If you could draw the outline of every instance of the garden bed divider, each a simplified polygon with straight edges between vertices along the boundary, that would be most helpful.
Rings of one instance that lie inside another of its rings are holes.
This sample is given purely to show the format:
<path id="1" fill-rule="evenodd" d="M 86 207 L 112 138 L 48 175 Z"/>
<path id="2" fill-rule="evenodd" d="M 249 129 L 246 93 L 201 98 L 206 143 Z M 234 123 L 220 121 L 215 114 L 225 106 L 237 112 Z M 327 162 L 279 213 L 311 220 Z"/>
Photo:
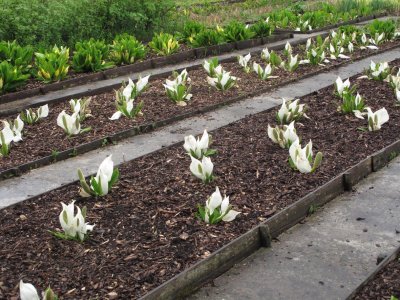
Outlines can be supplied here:
<path id="1" fill-rule="evenodd" d="M 182 299 L 212 280 L 242 260 L 256 251 L 261 247 L 270 247 L 271 240 L 278 237 L 281 233 L 303 220 L 311 213 L 310 208 L 317 208 L 327 203 L 340 195 L 349 188 L 349 184 L 354 185 L 373 172 L 373 156 L 381 162 L 388 162 L 393 159 L 392 150 L 400 148 L 400 140 L 390 145 L 368 157 L 326 183 L 262 223 L 205 258 L 145 295 L 140 299 L 145 300 L 161 299 L 163 300 Z M 395 257 L 400 251 L 400 246 L 393 254 L 384 261 L 387 263 Z M 380 266 L 373 274 L 376 274 L 384 265 L 382 262 Z"/>
<path id="2" fill-rule="evenodd" d="M 82 154 L 121 140 L 141 134 L 150 132 L 156 129 L 190 117 L 209 112 L 219 108 L 248 98 L 255 97 L 284 85 L 289 84 L 298 80 L 298 78 L 294 78 L 280 85 L 262 88 L 255 91 L 234 97 L 219 103 L 171 117 L 166 119 L 133 127 L 95 140 L 60 152 L 55 155 L 49 155 L 44 157 L 24 164 L 0 171 L 0 180 L 6 179 L 15 176 L 19 176 L 23 173 L 32 169 L 48 165 L 54 162 L 67 159 L 78 154 Z M 372 165 L 373 170 L 378 170 L 380 165 L 384 166 L 388 162 L 383 160 L 378 156 L 372 158 L 373 162 Z M 329 70 L 336 66 L 332 66 L 325 69 L 307 74 L 300 79 L 304 79 Z M 400 153 L 400 140 L 399 144 L 393 148 L 386 150 L 391 156 L 395 153 Z M 236 58 L 228 58 L 223 62 L 234 61 Z M 347 182 L 352 186 L 350 177 L 348 177 Z M 196 68 L 198 66 L 191 66 L 188 70 Z M 302 40 L 292 45 L 296 45 L 304 41 Z M 270 47 L 271 50 L 279 50 L 274 47 Z M 155 78 L 163 76 L 161 74 L 157 74 Z M 322 34 L 323 37 L 328 34 Z M 374 54 L 380 53 L 376 51 Z M 0 110 L 0 118 L 2 114 Z M 64 100 L 63 99 L 56 102 Z M 384 50 L 388 51 L 389 49 Z"/>
<path id="3" fill-rule="evenodd" d="M 236 49 L 243 49 L 247 48 L 275 42 L 287 39 L 292 38 L 294 34 L 288 33 L 278 33 L 267 37 L 223 44 L 215 46 L 190 49 L 188 50 L 167 56 L 157 57 L 143 61 L 136 62 L 130 65 L 121 66 L 102 71 L 89 74 L 79 77 L 67 79 L 59 82 L 51 83 L 45 85 L 41 87 L 14 92 L 3 95 L 0 95 L 0 104 L 7 103 L 27 98 L 46 94 L 50 92 L 81 85 L 92 82 L 109 79 L 133 73 L 138 73 L 168 65 L 180 63 L 188 60 L 204 58 L 210 55 L 215 55 L 230 52 Z"/>
<path id="4" fill-rule="evenodd" d="M 352 25 L 363 22 L 376 19 L 387 16 L 389 14 L 385 13 L 382 13 L 378 14 L 368 16 L 360 17 L 359 17 L 355 19 L 342 22 L 322 27 L 313 29 L 314 30 L 309 30 L 304 32 L 292 30 L 290 29 L 275 29 L 274 33 L 283 33 L 304 34 L 310 34 L 322 31 L 330 30 L 341 26 L 348 25 Z"/>
<path id="5" fill-rule="evenodd" d="M 371 272 L 367 277 L 366 279 L 362 281 L 360 285 L 354 290 L 352 291 L 350 295 L 346 297 L 346 300 L 352 300 L 357 293 L 365 286 L 383 269 L 391 262 L 396 259 L 396 258 L 400 253 L 400 246 L 398 246 L 394 251 L 377 265 L 376 269 Z"/>

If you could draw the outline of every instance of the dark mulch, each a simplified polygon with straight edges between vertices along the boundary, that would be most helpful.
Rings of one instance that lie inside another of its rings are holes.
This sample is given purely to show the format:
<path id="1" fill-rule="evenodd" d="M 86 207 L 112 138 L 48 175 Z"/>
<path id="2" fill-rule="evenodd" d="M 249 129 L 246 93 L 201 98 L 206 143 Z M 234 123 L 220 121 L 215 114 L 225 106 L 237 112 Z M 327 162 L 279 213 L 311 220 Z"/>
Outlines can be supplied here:
<path id="1" fill-rule="evenodd" d="M 393 295 L 398 299 L 400 299 L 400 254 L 396 259 L 391 262 L 383 269 L 364 287 L 359 291 L 353 299 L 358 300 L 385 299 L 389 300 Z"/>
<path id="2" fill-rule="evenodd" d="M 73 148 L 79 145 L 109 136 L 120 131 L 132 128 L 137 125 L 149 124 L 178 116 L 190 112 L 223 102 L 230 98 L 248 94 L 263 88 L 274 88 L 290 81 L 300 79 L 308 74 L 318 71 L 323 71 L 325 68 L 345 63 L 347 61 L 339 60 L 333 62 L 325 67 L 321 66 L 302 65 L 296 72 L 290 73 L 280 69 L 272 73 L 280 78 L 263 81 L 253 72 L 246 74 L 236 62 L 222 64 L 224 68 L 240 79 L 236 87 L 224 93 L 210 87 L 206 81 L 206 72 L 201 68 L 190 71 L 189 75 L 193 82 L 192 89 L 193 98 L 186 107 L 176 106 L 166 95 L 162 84 L 166 78 L 151 80 L 149 89 L 136 100 L 144 102 L 143 116 L 133 120 L 123 117 L 116 121 L 108 120 L 116 110 L 114 102 L 115 96 L 114 92 L 100 94 L 92 97 L 91 109 L 93 117 L 84 121 L 83 127 L 91 127 L 92 131 L 69 139 L 61 128 L 57 126 L 56 121 L 58 115 L 63 109 L 69 111 L 69 104 L 66 102 L 50 105 L 50 112 L 49 117 L 32 126 L 25 125 L 23 136 L 24 141 L 12 146 L 9 157 L 0 160 L 0 171 L 4 170 L 51 155 L 53 151 L 62 151 Z M 372 52 L 367 50 L 354 53 L 352 58 L 356 59 Z M 259 56 L 254 57 L 252 61 L 262 62 Z M 393 43 L 387 43 L 385 47 L 393 46 Z M 300 51 L 297 46 L 295 52 Z M 16 118 L 15 114 L 9 118 Z"/>
<path id="3" fill-rule="evenodd" d="M 308 105 L 309 120 L 305 119 L 296 125 L 304 143 L 312 139 L 315 151 L 322 151 L 324 157 L 322 166 L 313 174 L 301 174 L 290 169 L 288 162 L 288 151 L 272 143 L 267 136 L 267 124 L 275 124 L 276 108 L 249 117 L 219 129 L 212 133 L 214 141 L 212 148 L 219 152 L 213 157 L 215 181 L 206 186 L 191 175 L 189 170 L 190 158 L 185 154 L 182 144 L 172 146 L 124 164 L 120 167 L 121 179 L 110 194 L 101 199 L 81 199 L 78 195 L 78 184 L 73 184 L 2 210 L 0 222 L 0 238 L 2 245 L 0 249 L 0 298 L 10 299 L 18 293 L 18 283 L 21 278 L 43 289 L 50 284 L 63 299 L 106 299 L 111 292 L 117 294 L 120 299 L 138 298 L 260 223 L 371 154 L 399 139 L 400 135 L 400 108 L 395 105 L 394 94 L 387 83 L 367 80 L 358 80 L 358 90 L 373 110 L 386 106 L 391 119 L 378 133 L 357 130 L 367 122 L 337 112 L 336 98 L 332 96 L 333 86 L 329 87 L 300 100 Z M 60 201 L 68 202 L 75 198 L 80 206 L 88 205 L 88 222 L 96 225 L 94 232 L 84 244 L 59 240 L 50 235 L 47 231 L 59 228 L 58 217 L 61 208 Z M 223 193 L 229 195 L 234 208 L 242 212 L 234 222 L 208 226 L 195 218 L 197 204 L 203 204 L 214 189 L 218 185 Z"/>

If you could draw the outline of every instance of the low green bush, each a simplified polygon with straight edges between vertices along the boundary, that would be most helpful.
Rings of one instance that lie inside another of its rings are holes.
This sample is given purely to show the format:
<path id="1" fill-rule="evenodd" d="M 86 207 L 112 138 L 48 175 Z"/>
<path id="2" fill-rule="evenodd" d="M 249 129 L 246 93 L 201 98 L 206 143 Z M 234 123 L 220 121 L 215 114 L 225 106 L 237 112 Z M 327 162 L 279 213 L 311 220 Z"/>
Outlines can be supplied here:
<path id="1" fill-rule="evenodd" d="M 166 33 L 160 33 L 154 35 L 152 41 L 148 44 L 151 49 L 157 54 L 165 56 L 170 55 L 177 52 L 179 49 L 179 43 L 177 39 L 173 35 Z"/>
<path id="2" fill-rule="evenodd" d="M 128 64 L 132 64 L 139 59 L 143 59 L 146 55 L 147 50 L 144 45 L 133 36 L 127 34 L 123 34 L 116 37 L 111 47 L 110 54 L 110 59 L 117 65 Z"/>
<path id="3" fill-rule="evenodd" d="M 0 94 L 2 94 L 8 92 L 15 91 L 16 88 L 25 84 L 27 80 L 30 76 L 29 74 L 23 74 L 19 68 L 12 65 L 8 62 L 3 60 L 0 64 Z"/>
<path id="4" fill-rule="evenodd" d="M 49 51 L 45 51 L 44 53 L 36 52 L 35 55 L 35 64 L 37 69 L 37 73 L 35 75 L 37 79 L 43 81 L 47 83 L 62 80 L 67 76 L 69 68 L 69 48 L 63 47 L 59 47 L 55 46 Z"/>
<path id="5" fill-rule="evenodd" d="M 109 46 L 105 42 L 100 40 L 90 39 L 91 40 L 76 43 L 75 48 L 74 54 L 72 59 L 72 63 L 73 69 L 77 72 L 92 72 L 104 70 L 114 66 L 113 62 L 107 61 L 109 58 Z"/>
<path id="6" fill-rule="evenodd" d="M 246 26 L 245 24 L 235 21 L 233 21 L 224 27 L 224 33 L 226 41 L 231 42 L 233 42 L 245 40 L 253 38 L 256 34 L 251 30 L 249 26 Z"/>
<path id="7" fill-rule="evenodd" d="M 28 73 L 32 66 L 33 54 L 33 47 L 29 46 L 24 47 L 19 45 L 15 40 L 11 42 L 0 42 L 0 61 L 6 61 L 20 69 L 24 73 Z"/>

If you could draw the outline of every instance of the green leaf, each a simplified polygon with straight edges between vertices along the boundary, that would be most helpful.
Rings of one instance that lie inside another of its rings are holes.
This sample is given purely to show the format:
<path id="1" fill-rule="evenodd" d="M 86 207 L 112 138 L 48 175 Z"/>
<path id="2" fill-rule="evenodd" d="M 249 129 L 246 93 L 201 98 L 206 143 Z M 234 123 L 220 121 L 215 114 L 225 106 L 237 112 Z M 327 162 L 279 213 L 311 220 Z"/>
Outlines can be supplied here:
<path id="1" fill-rule="evenodd" d="M 118 180 L 120 173 L 119 174 L 119 169 L 115 168 L 113 171 L 113 173 L 110 181 L 109 182 L 108 187 L 109 185 L 109 189 L 111 189 L 111 188 Z"/>

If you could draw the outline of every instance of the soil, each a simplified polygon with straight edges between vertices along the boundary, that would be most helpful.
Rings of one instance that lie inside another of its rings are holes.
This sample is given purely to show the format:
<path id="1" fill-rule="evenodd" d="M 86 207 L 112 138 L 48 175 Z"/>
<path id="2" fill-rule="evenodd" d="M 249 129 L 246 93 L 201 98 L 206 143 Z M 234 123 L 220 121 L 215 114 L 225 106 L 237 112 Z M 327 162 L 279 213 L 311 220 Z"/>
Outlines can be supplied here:
<path id="1" fill-rule="evenodd" d="M 78 197 L 78 184 L 72 184 L 4 209 L 0 221 L 0 298 L 16 299 L 18 292 L 18 283 L 21 279 L 43 289 L 50 285 L 62 299 L 127 299 L 138 298 L 234 239 L 373 153 L 400 139 L 400 108 L 396 105 L 393 91 L 386 82 L 352 78 L 351 81 L 373 111 L 385 106 L 391 118 L 379 131 L 369 132 L 358 129 L 367 125 L 367 121 L 358 119 L 351 115 L 343 115 L 337 111 L 337 99 L 333 94 L 333 85 L 301 99 L 301 103 L 306 103 L 309 119 L 304 118 L 297 123 L 296 128 L 304 144 L 312 138 L 315 153 L 321 151 L 324 157 L 321 167 L 313 174 L 302 174 L 291 169 L 288 164 L 288 150 L 273 144 L 267 135 L 267 124 L 276 125 L 275 115 L 279 108 L 275 108 L 253 115 L 212 132 L 214 142 L 210 148 L 218 150 L 213 158 L 215 180 L 206 186 L 189 172 L 190 159 L 180 143 L 126 163 L 119 167 L 121 176 L 111 193 L 100 199 Z M 72 199 L 76 199 L 78 206 L 88 206 L 88 223 L 96 225 L 93 232 L 85 243 L 60 240 L 52 236 L 48 231 L 59 229 L 58 216 L 61 210 L 60 202 L 68 203 Z M 223 194 L 229 195 L 232 207 L 242 213 L 233 222 L 207 225 L 195 217 L 198 203 L 203 205 L 217 185 Z"/>
<path id="2" fill-rule="evenodd" d="M 353 299 L 356 300 L 387 299 L 388 300 L 393 296 L 400 300 L 400 254 L 396 259 L 391 262 L 386 266 L 365 286 L 359 291 Z"/>
<path id="3" fill-rule="evenodd" d="M 121 131 L 129 129 L 139 125 L 151 124 L 158 121 L 166 120 L 215 105 L 223 103 L 229 99 L 242 95 L 248 95 L 262 89 L 270 89 L 301 78 L 309 74 L 327 69 L 348 62 L 348 60 L 336 60 L 326 66 L 320 66 L 302 65 L 293 73 L 278 69 L 273 72 L 274 76 L 280 77 L 263 81 L 253 72 L 246 74 L 237 62 L 223 63 L 223 67 L 239 78 L 237 86 L 223 93 L 209 86 L 206 80 L 206 72 L 201 68 L 189 71 L 189 75 L 192 80 L 192 91 L 193 97 L 186 107 L 177 106 L 167 97 L 163 85 L 166 78 L 151 80 L 148 89 L 136 101 L 144 101 L 143 116 L 132 120 L 123 116 L 119 120 L 113 121 L 108 120 L 115 111 L 115 92 L 109 92 L 93 96 L 90 108 L 93 117 L 87 119 L 82 123 L 82 127 L 89 127 L 93 129 L 87 133 L 68 138 L 64 132 L 56 123 L 57 116 L 63 109 L 70 113 L 68 101 L 50 105 L 50 113 L 48 117 L 33 125 L 26 125 L 23 134 L 23 142 L 13 145 L 9 156 L 0 160 L 0 172 L 47 156 L 57 151 L 59 152 L 76 147 L 82 144 L 107 137 Z M 354 52 L 351 59 L 356 59 L 375 52 L 369 50 Z M 253 56 L 251 63 L 255 61 L 264 65 L 260 57 Z M 382 47 L 387 47 L 400 44 L 400 42 L 390 42 Z M 295 53 L 301 52 L 302 45 L 294 48 Z M 13 119 L 17 115 L 12 115 L 7 119 Z"/>

